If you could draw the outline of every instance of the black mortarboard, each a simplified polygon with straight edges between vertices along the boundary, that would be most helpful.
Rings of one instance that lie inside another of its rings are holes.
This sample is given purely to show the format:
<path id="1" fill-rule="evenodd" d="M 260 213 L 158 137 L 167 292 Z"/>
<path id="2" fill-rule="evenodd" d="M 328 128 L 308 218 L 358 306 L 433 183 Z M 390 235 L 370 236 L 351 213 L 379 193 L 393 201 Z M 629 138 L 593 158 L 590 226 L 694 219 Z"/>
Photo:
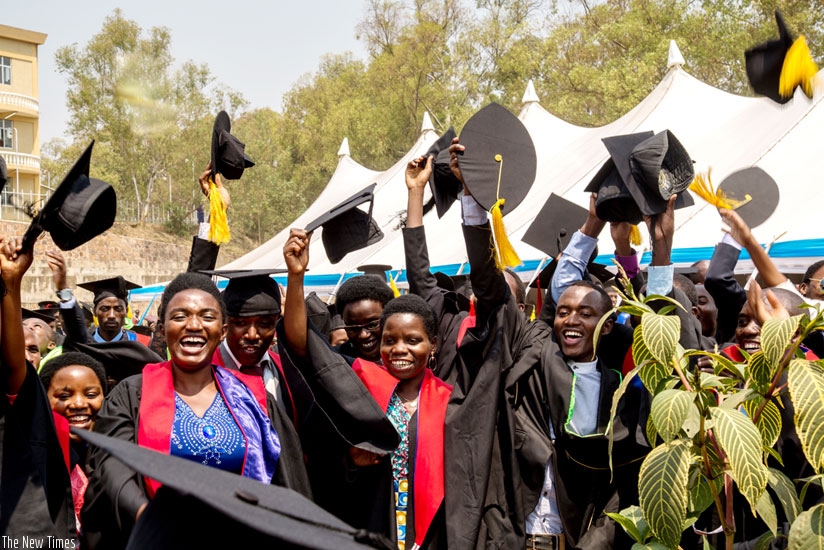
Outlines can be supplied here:
<path id="1" fill-rule="evenodd" d="M 40 311 L 32 310 L 25 308 L 21 308 L 22 314 L 22 319 L 25 320 L 31 318 L 39 319 L 47 323 L 53 323 L 56 317 L 52 314 L 41 313 Z"/>
<path id="2" fill-rule="evenodd" d="M 127 301 L 128 297 L 128 292 L 133 289 L 142 288 L 138 285 L 126 280 L 121 276 L 94 281 L 90 281 L 77 285 L 81 288 L 91 291 L 94 295 L 93 302 L 95 306 L 103 299 L 109 297 L 115 297 Z"/>
<path id="3" fill-rule="evenodd" d="M 560 196 L 552 193 L 523 237 L 522 241 L 542 251 L 549 256 L 553 257 L 562 252 L 574 232 L 580 229 L 586 221 L 588 214 L 588 210 Z"/>
<path id="4" fill-rule="evenodd" d="M 41 309 L 59 309 L 59 305 L 58 302 L 51 300 L 43 300 L 38 302 L 38 308 Z"/>
<path id="5" fill-rule="evenodd" d="M 143 325 L 133 325 L 129 330 L 138 334 L 151 337 L 153 333 L 153 329 L 147 326 Z"/>
<path id="6" fill-rule="evenodd" d="M 333 304 L 327 304 L 327 308 L 329 312 L 330 316 L 329 325 L 329 332 L 343 328 L 345 324 L 343 320 L 342 315 L 337 312 L 337 307 Z"/>
<path id="7" fill-rule="evenodd" d="M 366 264 L 357 267 L 357 270 L 367 275 L 373 275 L 384 279 L 385 282 L 389 282 L 389 279 L 386 273 L 392 269 L 392 265 L 378 264 Z"/>
<path id="8" fill-rule="evenodd" d="M 213 270 L 217 264 L 217 260 L 219 252 L 220 246 L 198 236 L 194 236 L 188 265 L 187 272 L 206 270 Z"/>
<path id="9" fill-rule="evenodd" d="M 331 317 L 333 313 L 333 309 L 318 296 L 316 292 L 312 291 L 305 298 L 305 304 L 309 321 L 315 326 L 322 335 L 327 336 L 331 328 Z"/>
<path id="10" fill-rule="evenodd" d="M 735 172 L 729 175 L 720 183 L 719 188 L 725 198 L 733 204 L 734 209 L 751 229 L 763 223 L 773 214 L 777 207 L 780 199 L 780 192 L 778 186 L 772 177 L 762 169 L 758 167 L 750 167 Z"/>
<path id="11" fill-rule="evenodd" d="M 245 317 L 263 315 L 279 315 L 281 311 L 281 294 L 277 282 L 271 278 L 271 274 L 284 273 L 285 269 L 257 269 L 253 270 L 204 270 L 200 272 L 209 275 L 214 275 L 230 279 L 223 292 L 223 297 L 228 315 L 234 317 Z"/>
<path id="12" fill-rule="evenodd" d="M 373 193 L 377 184 L 373 183 L 341 203 L 311 222 L 305 227 L 305 231 L 311 232 L 323 226 L 322 240 L 329 261 L 333 264 L 337 263 L 350 252 L 362 249 L 379 241 L 384 237 L 382 232 L 372 217 L 372 212 L 374 197 Z M 370 204 L 367 213 L 357 207 L 367 202 Z"/>
<path id="13" fill-rule="evenodd" d="M 0 156 L 0 190 L 3 189 L 7 180 L 7 166 L 3 156 Z"/>
<path id="14" fill-rule="evenodd" d="M 429 183 L 438 217 L 440 218 L 445 214 L 462 191 L 463 185 L 452 172 L 450 168 L 450 157 L 449 148 L 455 136 L 454 128 L 450 126 L 448 130 L 433 144 L 424 156 L 424 159 L 434 155 L 432 172 L 429 179 Z"/>
<path id="15" fill-rule="evenodd" d="M 500 197 L 506 200 L 502 210 L 504 214 L 512 212 L 526 196 L 534 182 L 537 162 L 534 145 L 527 129 L 517 117 L 497 103 L 491 103 L 476 113 L 468 120 L 461 133 L 460 142 L 466 149 L 458 159 L 463 179 L 475 200 L 486 210 L 490 210 Z"/>
<path id="16" fill-rule="evenodd" d="M 219 173 L 229 180 L 235 180 L 240 179 L 245 169 L 252 167 L 256 164 L 245 153 L 245 145 L 230 133 L 231 129 L 231 122 L 228 115 L 225 111 L 220 111 L 216 117 L 213 127 L 213 131 L 211 147 L 211 167 L 212 175 Z"/>
<path id="17" fill-rule="evenodd" d="M 118 382 L 135 374 L 140 374 L 145 365 L 164 361 L 162 357 L 140 342 L 122 339 L 118 341 L 81 343 L 77 342 L 68 342 L 64 344 L 64 351 L 80 351 L 94 358 L 102 363 L 109 377 Z"/>
<path id="18" fill-rule="evenodd" d="M 780 12 L 776 10 L 775 17 L 779 32 L 779 38 L 759 44 L 745 51 L 746 70 L 749 81 L 754 91 L 769 98 L 778 103 L 783 104 L 788 102 L 793 97 L 795 89 L 800 85 L 808 97 L 812 98 L 812 79 L 817 71 L 817 67 L 812 59 L 803 37 L 799 37 L 798 41 L 804 41 L 797 46 L 806 50 L 785 68 L 785 60 L 789 51 L 796 41 L 787 27 Z M 786 82 L 782 93 L 781 78 L 783 72 Z"/>
<path id="19" fill-rule="evenodd" d="M 65 251 L 74 249 L 104 232 L 113 225 L 116 215 L 117 203 L 115 191 L 110 185 L 100 180 L 89 177 L 90 162 L 94 141 L 92 141 L 55 190 L 44 206 L 33 219 L 23 238 L 23 250 L 31 250 L 37 238 L 45 231 L 49 233 L 53 241 L 60 249 Z"/>
<path id="20" fill-rule="evenodd" d="M 686 190 L 694 178 L 694 171 L 691 158 L 683 146 L 668 129 L 658 134 L 647 132 L 602 138 L 611 158 L 601 168 L 584 191 L 597 193 L 596 212 L 599 218 L 605 221 L 639 223 L 645 215 L 654 215 L 665 211 L 668 199 L 674 194 L 678 195 L 675 204 L 676 209 L 694 205 L 692 198 Z"/>
<path id="21" fill-rule="evenodd" d="M 433 274 L 437 282 L 438 287 L 455 293 L 456 303 L 461 311 L 469 311 L 470 307 L 470 297 L 472 293 L 471 284 L 468 274 L 462 274 L 450 276 L 442 272 L 438 271 Z"/>
<path id="22" fill-rule="evenodd" d="M 163 484 L 133 528 L 127 548 L 163 550 L 177 548 L 236 547 L 238 540 L 251 547 L 338 549 L 393 548 L 387 539 L 351 527 L 296 492 L 286 488 L 263 483 L 181 458 L 141 447 L 130 442 L 85 430 L 75 430 L 74 433 L 139 473 Z"/>

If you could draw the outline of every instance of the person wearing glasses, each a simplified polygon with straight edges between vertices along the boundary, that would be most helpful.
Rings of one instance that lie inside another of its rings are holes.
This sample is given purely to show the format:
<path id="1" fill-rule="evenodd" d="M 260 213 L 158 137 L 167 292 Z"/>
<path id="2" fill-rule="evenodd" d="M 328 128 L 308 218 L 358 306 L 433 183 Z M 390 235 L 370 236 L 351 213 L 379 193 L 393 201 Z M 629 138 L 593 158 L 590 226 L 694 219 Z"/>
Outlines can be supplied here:
<path id="1" fill-rule="evenodd" d="M 344 324 L 343 328 L 348 336 L 348 341 L 342 344 L 337 349 L 341 354 L 349 358 L 351 362 L 358 358 L 364 359 L 377 363 L 381 362 L 380 345 L 380 321 L 383 308 L 393 297 L 392 291 L 386 283 L 378 277 L 373 275 L 364 275 L 351 278 L 342 284 L 337 293 L 335 305 L 338 312 L 342 317 Z"/>

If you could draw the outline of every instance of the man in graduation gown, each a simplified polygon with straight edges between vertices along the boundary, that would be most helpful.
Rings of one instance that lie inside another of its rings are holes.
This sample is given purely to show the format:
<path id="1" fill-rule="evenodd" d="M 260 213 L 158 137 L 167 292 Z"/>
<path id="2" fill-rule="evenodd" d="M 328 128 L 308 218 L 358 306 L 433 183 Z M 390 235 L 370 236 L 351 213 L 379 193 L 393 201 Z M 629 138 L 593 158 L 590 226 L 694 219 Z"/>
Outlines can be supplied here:
<path id="1" fill-rule="evenodd" d="M 130 289 L 138 288 L 138 285 L 126 280 L 121 276 L 112 278 L 84 283 L 78 286 L 88 289 L 94 293 L 93 304 L 93 312 L 98 321 L 99 325 L 92 334 L 92 340 L 96 342 L 109 342 L 124 339 L 131 341 L 137 341 L 147 346 L 150 342 L 150 337 L 124 329 L 125 322 L 128 309 L 128 293 Z"/>
<path id="2" fill-rule="evenodd" d="M 293 391 L 310 392 L 298 373 L 294 370 L 288 381 L 279 355 L 270 349 L 275 338 L 277 323 L 281 315 L 281 295 L 277 283 L 266 273 L 256 271 L 249 274 L 245 273 L 240 276 L 224 273 L 231 278 L 223 293 L 228 319 L 228 329 L 226 337 L 216 350 L 213 360 L 215 364 L 260 377 L 267 391 L 296 427 L 309 410 L 302 411 L 303 415 L 299 415 L 298 406 L 312 400 L 305 396 L 293 397 Z"/>

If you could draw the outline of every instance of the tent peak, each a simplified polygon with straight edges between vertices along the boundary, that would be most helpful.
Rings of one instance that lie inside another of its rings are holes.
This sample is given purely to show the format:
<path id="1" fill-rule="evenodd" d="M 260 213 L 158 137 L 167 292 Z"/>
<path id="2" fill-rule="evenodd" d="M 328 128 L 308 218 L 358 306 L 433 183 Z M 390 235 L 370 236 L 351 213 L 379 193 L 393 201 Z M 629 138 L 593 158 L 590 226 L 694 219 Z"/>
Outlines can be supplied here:
<path id="1" fill-rule="evenodd" d="M 421 129 L 421 133 L 428 131 L 435 131 L 429 112 L 425 110 L 423 117 Z"/>
<path id="2" fill-rule="evenodd" d="M 667 66 L 668 69 L 677 69 L 684 65 L 685 61 L 683 57 L 679 48 L 674 40 L 670 40 L 669 51 L 668 53 Z"/>
<path id="3" fill-rule="evenodd" d="M 522 98 L 522 104 L 534 103 L 539 103 L 539 98 L 536 92 L 532 78 L 527 83 L 526 89 Z"/>
<path id="4" fill-rule="evenodd" d="M 337 154 L 340 157 L 346 157 L 350 156 L 350 151 L 349 147 L 348 138 L 344 137 L 342 141 L 341 145 Z"/>

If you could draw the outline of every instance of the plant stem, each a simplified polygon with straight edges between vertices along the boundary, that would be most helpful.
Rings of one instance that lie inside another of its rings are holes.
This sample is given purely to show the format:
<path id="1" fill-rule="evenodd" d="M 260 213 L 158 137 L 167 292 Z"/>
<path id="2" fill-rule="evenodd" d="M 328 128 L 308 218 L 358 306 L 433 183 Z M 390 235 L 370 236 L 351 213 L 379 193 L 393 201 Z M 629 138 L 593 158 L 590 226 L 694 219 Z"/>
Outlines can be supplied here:
<path id="1" fill-rule="evenodd" d="M 734 538 L 735 530 L 733 512 L 733 487 L 732 478 L 727 474 L 724 475 L 726 514 L 726 518 L 724 522 L 724 530 L 727 550 L 734 550 Z"/>
<path id="2" fill-rule="evenodd" d="M 678 375 L 686 391 L 692 391 L 692 388 L 685 376 L 681 368 L 678 360 L 671 359 L 671 363 L 673 368 Z"/>

